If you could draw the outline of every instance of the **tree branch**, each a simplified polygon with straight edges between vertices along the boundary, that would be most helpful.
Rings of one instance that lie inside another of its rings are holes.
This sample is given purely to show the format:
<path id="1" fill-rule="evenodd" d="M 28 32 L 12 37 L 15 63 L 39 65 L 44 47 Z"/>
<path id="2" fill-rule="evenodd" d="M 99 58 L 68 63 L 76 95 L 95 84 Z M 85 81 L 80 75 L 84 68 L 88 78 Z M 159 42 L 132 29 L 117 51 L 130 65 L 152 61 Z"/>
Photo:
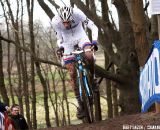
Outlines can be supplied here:
<path id="1" fill-rule="evenodd" d="M 113 61 L 117 66 L 118 63 L 117 62 L 119 57 L 117 57 L 117 55 L 113 53 L 112 43 L 115 43 L 117 45 L 122 45 L 118 43 L 122 42 L 121 41 L 121 38 L 119 33 L 116 29 L 115 31 L 113 27 L 110 22 L 111 21 L 106 21 L 102 19 L 101 19 L 96 15 L 95 14 L 95 13 L 88 9 L 82 1 L 78 0 L 71 0 L 71 2 L 75 3 L 79 9 L 80 8 L 87 16 L 88 17 L 93 20 L 96 25 L 100 28 L 99 30 L 100 30 L 99 32 L 100 36 L 99 34 L 99 39 L 100 41 L 104 41 L 105 42 L 101 42 L 101 43 L 104 48 L 103 48 L 105 52 L 107 52 L 110 57 L 109 59 Z M 104 34 L 102 34 L 101 29 L 103 29 L 104 30 Z M 102 39 L 106 39 L 105 40 L 101 40 L 102 36 L 104 38 Z"/>
<path id="2" fill-rule="evenodd" d="M 124 77 L 118 74 L 116 74 L 112 72 L 107 71 L 101 67 L 97 65 L 95 67 L 95 73 L 101 77 L 103 77 L 111 80 L 119 83 L 122 84 L 126 83 L 126 79 L 124 78 L 122 78 Z"/>
<path id="3" fill-rule="evenodd" d="M 36 57 L 33 52 L 31 52 L 29 48 L 23 47 L 16 43 L 15 41 L 11 40 L 8 39 L 1 36 L 0 35 L 0 40 L 6 41 L 6 42 L 14 44 L 15 46 L 24 51 L 30 53 L 33 57 L 35 61 L 39 61 L 40 62 L 49 64 L 54 65 L 60 67 L 62 67 L 59 63 L 54 63 L 56 62 L 46 60 L 41 58 Z M 64 68 L 65 67 L 63 67 L 63 68 Z"/>
<path id="4" fill-rule="evenodd" d="M 60 6 L 56 4 L 54 0 L 48 0 L 57 10 L 59 7 Z"/>
<path id="5" fill-rule="evenodd" d="M 84 13 L 85 11 L 85 13 L 87 16 L 88 17 L 94 21 L 94 22 L 97 26 L 98 27 L 104 29 L 102 30 L 106 30 L 107 23 L 103 20 L 101 19 L 96 15 L 95 14 L 95 13 L 91 11 L 86 7 L 84 3 L 79 0 L 69 0 L 72 2 L 76 4 L 78 8 L 80 8 Z"/>
<path id="6" fill-rule="evenodd" d="M 102 77 L 112 80 L 116 82 L 122 83 L 126 83 L 126 79 L 123 78 L 123 76 L 112 73 L 108 71 L 107 71 L 101 67 L 97 65 L 96 64 L 95 69 L 96 74 L 100 76 L 101 77 Z M 25 47 L 23 47 L 17 44 L 15 41 L 7 39 L 1 36 L 0 35 L 0 40 L 6 41 L 6 42 L 14 44 L 14 45 L 20 49 L 29 53 L 33 56 L 34 60 L 39 62 L 53 65 L 60 67 L 65 69 L 65 67 L 62 67 L 61 64 L 53 62 L 53 61 L 46 60 L 41 58 L 36 57 L 33 53 L 34 52 L 29 51 L 31 50 Z"/>
<path id="7" fill-rule="evenodd" d="M 44 1 L 45 0 L 37 0 L 42 9 L 43 9 L 50 19 L 52 19 L 55 15 L 49 7 Z"/>
<path id="8" fill-rule="evenodd" d="M 111 37 L 111 38 L 113 41 L 115 37 L 113 37 L 115 32 L 116 34 L 116 38 L 118 34 L 117 35 L 117 31 L 115 31 L 111 25 L 112 24 L 108 21 L 104 21 L 104 20 L 99 18 L 95 13 L 96 12 L 93 12 L 86 7 L 86 6 L 82 1 L 78 0 L 69 0 L 74 3 L 75 3 L 77 7 L 81 9 L 87 16 L 88 17 L 93 21 L 95 22 L 93 23 L 95 23 L 97 27 L 102 28 L 104 31 L 106 35 L 107 33 L 107 37 Z"/>

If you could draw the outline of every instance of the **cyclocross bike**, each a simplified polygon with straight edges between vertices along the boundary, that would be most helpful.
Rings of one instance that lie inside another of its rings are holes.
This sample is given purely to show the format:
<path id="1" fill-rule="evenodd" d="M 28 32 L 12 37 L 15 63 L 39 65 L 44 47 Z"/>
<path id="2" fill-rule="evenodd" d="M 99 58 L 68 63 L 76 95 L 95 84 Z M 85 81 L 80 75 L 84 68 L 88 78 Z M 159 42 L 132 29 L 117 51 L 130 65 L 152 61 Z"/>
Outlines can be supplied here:
<path id="1" fill-rule="evenodd" d="M 76 47 L 75 51 L 74 51 L 69 54 L 64 54 L 67 55 L 75 55 L 75 60 L 77 72 L 77 82 L 79 86 L 79 90 L 81 102 L 82 102 L 85 114 L 84 121 L 85 119 L 88 123 L 92 123 L 94 121 L 93 110 L 93 94 L 92 87 L 93 83 L 89 83 L 89 75 L 87 71 L 88 71 L 85 66 L 85 61 L 84 63 L 83 54 L 86 52 L 94 50 L 92 49 L 81 50 L 79 47 Z"/>

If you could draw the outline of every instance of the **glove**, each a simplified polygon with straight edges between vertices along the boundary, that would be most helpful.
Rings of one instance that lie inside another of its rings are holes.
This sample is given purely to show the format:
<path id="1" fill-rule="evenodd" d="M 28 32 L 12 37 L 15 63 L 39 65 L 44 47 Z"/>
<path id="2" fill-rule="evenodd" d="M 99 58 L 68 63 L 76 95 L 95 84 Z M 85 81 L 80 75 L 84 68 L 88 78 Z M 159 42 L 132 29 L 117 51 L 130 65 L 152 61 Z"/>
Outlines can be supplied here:
<path id="1" fill-rule="evenodd" d="M 97 41 L 92 41 L 92 45 L 94 50 L 97 51 L 98 51 Z"/>
<path id="2" fill-rule="evenodd" d="M 61 47 L 56 51 L 57 55 L 62 57 L 62 55 L 64 52 L 64 47 Z"/>

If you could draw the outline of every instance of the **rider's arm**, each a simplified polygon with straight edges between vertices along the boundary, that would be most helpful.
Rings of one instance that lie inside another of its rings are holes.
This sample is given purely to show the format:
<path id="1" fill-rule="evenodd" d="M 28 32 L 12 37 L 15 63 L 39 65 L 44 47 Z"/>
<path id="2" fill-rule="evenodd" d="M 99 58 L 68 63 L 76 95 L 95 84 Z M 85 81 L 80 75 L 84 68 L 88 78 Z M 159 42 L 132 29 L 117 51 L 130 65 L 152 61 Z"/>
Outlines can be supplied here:
<path id="1" fill-rule="evenodd" d="M 53 18 L 52 22 L 52 26 L 55 32 L 57 40 L 57 44 L 59 48 L 63 47 L 63 43 L 62 45 L 63 41 L 63 38 L 61 32 L 61 30 L 59 26 L 57 21 L 59 20 L 57 18 Z"/>
<path id="2" fill-rule="evenodd" d="M 98 37 L 98 30 L 97 26 L 92 22 L 94 21 L 92 21 L 88 18 L 87 17 L 80 9 L 77 9 L 77 14 L 78 12 L 79 17 L 84 24 L 92 31 L 92 41 L 97 41 Z"/>

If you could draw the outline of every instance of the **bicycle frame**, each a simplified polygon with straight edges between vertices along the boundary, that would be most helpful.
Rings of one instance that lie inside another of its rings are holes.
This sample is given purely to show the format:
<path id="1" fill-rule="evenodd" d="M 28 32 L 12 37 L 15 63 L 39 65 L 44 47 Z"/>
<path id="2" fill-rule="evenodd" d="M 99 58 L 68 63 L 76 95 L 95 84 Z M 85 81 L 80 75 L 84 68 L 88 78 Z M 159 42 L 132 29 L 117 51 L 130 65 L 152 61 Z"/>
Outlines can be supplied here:
<path id="1" fill-rule="evenodd" d="M 80 77 L 81 79 L 80 74 L 81 72 L 82 74 L 82 78 L 85 83 L 85 85 L 87 92 L 87 94 L 90 98 L 91 94 L 91 93 L 89 89 L 87 78 L 86 75 L 87 77 L 87 72 L 83 65 L 82 57 L 81 54 L 77 54 L 79 55 L 75 55 L 77 66 L 78 64 L 77 69 L 77 76 L 79 87 L 79 91 L 81 99 L 82 99 L 82 87 L 80 81 Z"/>
<path id="2" fill-rule="evenodd" d="M 92 123 L 94 119 L 93 114 L 93 94 L 90 84 L 89 84 L 87 71 L 84 65 L 82 53 L 78 53 L 80 54 L 75 54 L 76 63 L 77 75 L 78 84 L 79 88 L 79 92 L 81 101 L 83 104 L 84 110 L 86 113 L 86 118 L 83 119 L 85 120 L 89 123 Z"/>
<path id="3" fill-rule="evenodd" d="M 94 119 L 93 114 L 93 93 L 91 87 L 89 83 L 87 71 L 84 65 L 83 56 L 81 55 L 85 52 L 92 51 L 92 49 L 81 50 L 78 48 L 73 52 L 72 52 L 69 54 L 64 54 L 64 56 L 72 55 L 72 53 L 75 57 L 76 62 L 77 78 L 79 89 L 80 98 L 83 105 L 86 116 L 84 119 L 85 120 L 89 123 L 92 123 Z"/>

